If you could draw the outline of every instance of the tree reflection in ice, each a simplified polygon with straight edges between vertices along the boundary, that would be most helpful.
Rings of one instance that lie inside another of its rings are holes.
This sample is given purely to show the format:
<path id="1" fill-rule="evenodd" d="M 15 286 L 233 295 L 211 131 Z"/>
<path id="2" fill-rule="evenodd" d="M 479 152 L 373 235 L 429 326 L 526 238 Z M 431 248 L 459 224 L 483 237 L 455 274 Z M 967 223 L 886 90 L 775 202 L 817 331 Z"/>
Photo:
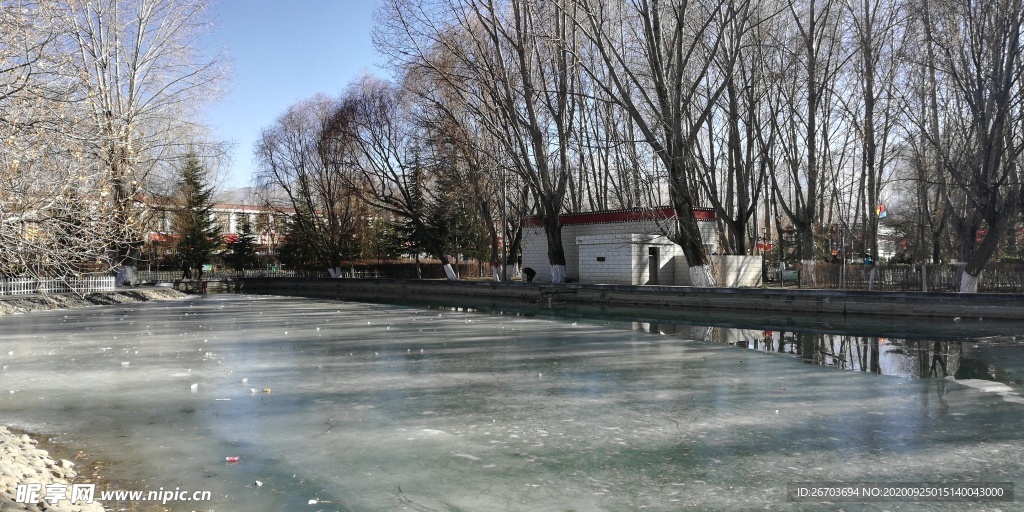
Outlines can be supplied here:
<path id="1" fill-rule="evenodd" d="M 758 351 L 792 355 L 809 364 L 834 367 L 838 369 L 912 378 L 942 378 L 1000 380 L 997 369 L 980 354 L 973 350 L 977 343 L 958 341 L 893 338 L 823 333 L 815 333 L 647 323 L 635 323 L 634 328 L 642 331 L 666 334 L 681 338 L 731 345 Z"/>

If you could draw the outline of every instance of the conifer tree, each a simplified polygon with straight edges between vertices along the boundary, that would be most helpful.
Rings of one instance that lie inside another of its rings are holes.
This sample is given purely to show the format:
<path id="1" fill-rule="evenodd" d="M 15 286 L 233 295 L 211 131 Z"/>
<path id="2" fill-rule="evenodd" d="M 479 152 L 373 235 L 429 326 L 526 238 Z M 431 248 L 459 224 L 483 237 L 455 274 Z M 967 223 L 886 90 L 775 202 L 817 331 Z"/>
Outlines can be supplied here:
<path id="1" fill-rule="evenodd" d="M 209 261 L 213 253 L 222 246 L 220 229 L 213 218 L 212 211 L 213 190 L 208 184 L 207 173 L 194 153 L 189 153 L 185 159 L 185 163 L 180 171 L 179 192 L 178 197 L 179 203 L 174 220 L 174 228 L 179 236 L 177 243 L 177 253 L 181 263 L 185 278 L 192 278 L 192 269 L 197 269 L 196 278 L 202 279 L 202 266 Z"/>
<path id="2" fill-rule="evenodd" d="M 246 216 L 241 225 L 237 240 L 227 245 L 231 252 L 228 258 L 234 270 L 239 271 L 256 267 L 256 236 L 248 219 Z"/>

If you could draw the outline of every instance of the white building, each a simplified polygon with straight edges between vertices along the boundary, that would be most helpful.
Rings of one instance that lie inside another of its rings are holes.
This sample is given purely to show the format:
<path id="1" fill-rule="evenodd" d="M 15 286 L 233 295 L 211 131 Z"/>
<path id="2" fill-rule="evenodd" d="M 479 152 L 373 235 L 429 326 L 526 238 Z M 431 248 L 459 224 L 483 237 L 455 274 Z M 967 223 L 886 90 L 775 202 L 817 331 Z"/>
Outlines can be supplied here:
<path id="1" fill-rule="evenodd" d="M 673 226 L 675 221 L 672 207 L 652 210 L 633 210 L 605 211 L 561 216 L 563 245 L 566 259 L 566 275 L 568 280 L 584 283 L 623 284 L 629 285 L 652 284 L 688 284 L 689 280 L 686 263 L 681 248 L 662 235 L 658 225 Z M 550 266 L 548 261 L 546 237 L 539 217 L 525 218 L 522 247 L 523 255 L 522 265 L 538 272 L 535 281 L 550 282 Z M 717 248 L 713 210 L 696 210 L 703 239 L 710 253 Z"/>
<path id="2" fill-rule="evenodd" d="M 226 242 L 230 243 L 237 240 L 243 224 L 248 219 L 257 245 L 273 246 L 283 241 L 283 233 L 291 211 L 282 211 L 261 206 L 225 203 L 214 203 L 211 209 L 212 220 L 217 223 Z M 174 209 L 158 206 L 151 206 L 152 228 L 149 234 L 149 242 L 167 242 L 176 238 L 175 229 L 173 223 Z"/>

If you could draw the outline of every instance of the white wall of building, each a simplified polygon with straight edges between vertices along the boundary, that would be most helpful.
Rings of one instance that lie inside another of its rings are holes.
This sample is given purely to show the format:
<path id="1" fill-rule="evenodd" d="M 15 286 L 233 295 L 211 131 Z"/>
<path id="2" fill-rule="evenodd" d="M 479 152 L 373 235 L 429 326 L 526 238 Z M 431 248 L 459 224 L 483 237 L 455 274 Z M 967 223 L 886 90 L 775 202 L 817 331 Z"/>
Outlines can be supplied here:
<path id="1" fill-rule="evenodd" d="M 663 236 L 634 234 L 577 236 L 579 282 L 584 283 L 639 285 L 657 284 L 666 285 L 676 284 L 676 258 L 682 256 L 681 248 Z M 651 253 L 652 248 L 656 251 L 656 273 L 652 274 Z"/>
<path id="2" fill-rule="evenodd" d="M 584 283 L 648 285 L 650 281 L 649 262 L 649 251 L 652 246 L 658 248 L 659 269 L 658 284 L 665 285 L 689 284 L 688 269 L 680 247 L 670 241 L 661 234 L 658 224 L 653 220 L 604 223 L 572 224 L 562 226 L 562 237 L 566 260 L 566 272 L 569 280 Z M 546 237 L 542 226 L 525 226 L 522 245 L 523 257 L 523 267 L 530 267 L 537 272 L 534 282 L 550 282 L 550 266 L 548 261 Z M 714 222 L 700 221 L 699 225 L 703 239 L 711 252 L 717 249 L 717 235 Z M 596 258 L 604 256 L 605 261 L 599 262 Z"/>
<path id="3" fill-rule="evenodd" d="M 689 268 L 681 248 L 660 233 L 658 224 L 652 220 L 631 220 L 620 222 L 583 222 L 563 225 L 562 238 L 565 252 L 567 276 L 570 281 L 591 284 L 648 285 L 690 285 Z M 761 285 L 762 261 L 761 256 L 725 255 L 712 255 L 711 260 L 712 268 L 721 287 L 753 287 Z M 525 226 L 523 241 L 523 266 L 533 268 L 537 273 L 535 282 L 550 282 L 550 266 L 548 262 L 546 238 L 542 226 Z M 698 221 L 699 227 L 709 253 L 717 251 L 717 235 L 714 222 Z M 656 279 L 652 279 L 651 265 L 652 249 L 657 252 Z M 618 215 L 613 211 L 609 216 Z"/>

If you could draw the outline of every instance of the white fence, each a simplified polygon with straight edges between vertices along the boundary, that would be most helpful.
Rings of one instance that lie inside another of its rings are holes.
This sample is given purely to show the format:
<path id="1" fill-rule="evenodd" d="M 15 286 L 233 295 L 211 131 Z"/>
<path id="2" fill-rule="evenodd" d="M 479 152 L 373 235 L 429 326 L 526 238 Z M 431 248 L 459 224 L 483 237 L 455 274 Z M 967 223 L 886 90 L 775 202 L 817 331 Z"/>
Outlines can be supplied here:
<path id="1" fill-rule="evenodd" d="M 213 280 L 272 277 L 291 278 L 326 278 L 330 276 L 324 271 L 268 270 L 262 269 L 241 271 L 227 270 L 206 271 L 202 272 L 202 280 Z M 179 270 L 169 271 L 152 271 L 138 270 L 133 284 L 170 283 L 183 280 L 183 272 Z M 355 270 L 355 277 L 380 277 L 376 271 L 365 271 Z M 193 269 L 192 276 L 193 281 L 199 279 L 198 273 Z M 345 272 L 346 277 L 350 277 L 349 272 Z"/>
<path id="2" fill-rule="evenodd" d="M 115 290 L 115 276 L 89 276 L 85 277 L 51 278 L 46 279 L 28 278 L 18 278 L 0 279 L 0 295 L 48 294 L 71 293 L 85 294 L 95 292 Z"/>

